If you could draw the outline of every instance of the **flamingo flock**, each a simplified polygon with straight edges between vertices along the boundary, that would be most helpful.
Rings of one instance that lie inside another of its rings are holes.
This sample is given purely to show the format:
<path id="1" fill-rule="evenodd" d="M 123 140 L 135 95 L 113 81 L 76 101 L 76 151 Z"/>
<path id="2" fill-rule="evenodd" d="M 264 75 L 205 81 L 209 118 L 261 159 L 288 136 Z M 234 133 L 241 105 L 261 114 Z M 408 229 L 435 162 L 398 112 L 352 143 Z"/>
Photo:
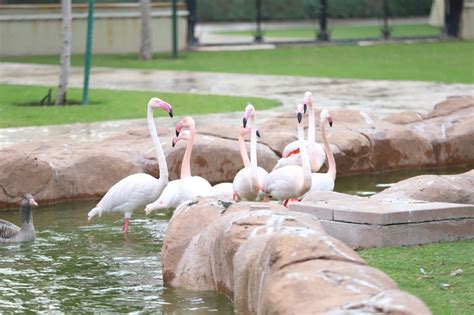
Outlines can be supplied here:
<path id="1" fill-rule="evenodd" d="M 186 147 L 181 166 L 180 178 L 170 182 L 166 160 L 157 133 L 153 115 L 154 110 L 160 108 L 173 117 L 172 105 L 158 98 L 151 98 L 147 107 L 147 122 L 159 166 L 160 174 L 159 178 L 143 173 L 129 175 L 112 186 L 98 203 L 88 214 L 89 221 L 95 216 L 110 212 L 119 212 L 124 214 L 123 232 L 127 235 L 130 218 L 135 210 L 144 208 L 147 215 L 155 210 L 179 207 L 181 203 L 199 196 L 214 196 L 250 201 L 268 201 L 274 199 L 286 206 L 290 200 L 299 200 L 311 192 L 332 191 L 336 177 L 336 164 L 328 142 L 325 128 L 326 122 L 332 127 L 332 119 L 328 111 L 323 109 L 320 114 L 320 125 L 322 145 L 315 140 L 315 114 L 312 93 L 306 92 L 303 99 L 303 103 L 296 106 L 296 120 L 298 140 L 290 143 L 284 148 L 282 156 L 270 173 L 257 165 L 257 139 L 260 135 L 257 127 L 255 107 L 251 104 L 246 105 L 239 131 L 239 147 L 244 167 L 237 172 L 232 183 L 222 183 L 212 186 L 205 178 L 192 175 L 190 164 L 196 129 L 194 118 L 187 116 L 181 119 L 175 127 L 176 136 L 172 140 L 173 147 L 180 141 L 187 141 Z M 304 138 L 303 117 L 308 112 L 308 137 Z M 250 133 L 250 159 L 249 159 L 244 138 Z M 329 168 L 326 173 L 317 173 L 327 159 Z"/>

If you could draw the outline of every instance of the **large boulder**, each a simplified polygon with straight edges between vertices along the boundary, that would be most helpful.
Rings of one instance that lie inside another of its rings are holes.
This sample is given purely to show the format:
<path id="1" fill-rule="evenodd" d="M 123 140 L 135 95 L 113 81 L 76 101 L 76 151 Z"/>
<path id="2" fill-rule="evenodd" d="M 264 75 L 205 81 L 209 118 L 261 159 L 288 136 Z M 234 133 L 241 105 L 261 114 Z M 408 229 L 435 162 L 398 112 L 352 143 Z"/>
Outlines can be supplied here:
<path id="1" fill-rule="evenodd" d="M 410 178 L 399 182 L 387 189 L 371 197 L 375 199 L 398 198 L 408 198 L 433 202 L 443 202 L 467 204 L 474 204 L 474 170 L 472 170 L 461 174 L 449 175 L 423 175 Z"/>
<path id="2" fill-rule="evenodd" d="M 224 293 L 233 300 L 236 311 L 248 314 L 314 314 L 327 313 L 342 314 L 348 312 L 414 314 L 431 314 L 426 306 L 413 296 L 398 290 L 397 285 L 384 273 L 366 265 L 363 259 L 345 244 L 327 234 L 314 216 L 304 213 L 292 212 L 277 204 L 248 202 L 239 203 L 213 198 L 201 198 L 181 205 L 173 215 L 164 241 L 162 260 L 166 282 L 174 286 L 195 290 L 215 290 Z"/>

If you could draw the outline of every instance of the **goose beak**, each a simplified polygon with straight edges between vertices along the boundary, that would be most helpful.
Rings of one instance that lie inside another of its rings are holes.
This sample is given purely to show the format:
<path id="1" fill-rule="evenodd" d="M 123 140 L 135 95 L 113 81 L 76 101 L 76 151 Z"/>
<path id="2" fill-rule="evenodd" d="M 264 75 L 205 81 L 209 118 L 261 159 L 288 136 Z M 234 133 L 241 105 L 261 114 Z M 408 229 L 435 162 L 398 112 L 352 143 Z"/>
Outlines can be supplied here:
<path id="1" fill-rule="evenodd" d="M 37 202 L 33 199 L 30 199 L 29 204 L 33 206 L 38 206 Z"/>

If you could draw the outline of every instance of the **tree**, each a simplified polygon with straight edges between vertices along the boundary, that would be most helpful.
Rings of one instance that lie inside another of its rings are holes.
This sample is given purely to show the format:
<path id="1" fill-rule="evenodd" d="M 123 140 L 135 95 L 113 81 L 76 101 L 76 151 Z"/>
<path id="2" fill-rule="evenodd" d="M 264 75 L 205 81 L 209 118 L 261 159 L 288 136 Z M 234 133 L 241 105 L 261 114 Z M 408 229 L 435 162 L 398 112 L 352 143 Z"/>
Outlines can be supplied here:
<path id="1" fill-rule="evenodd" d="M 139 55 L 141 60 L 152 60 L 152 51 L 151 28 L 151 7 L 150 0 L 140 0 L 141 22 L 141 42 Z"/>
<path id="2" fill-rule="evenodd" d="M 61 45 L 61 56 L 60 61 L 61 65 L 60 74 L 60 80 L 58 89 L 58 93 L 55 105 L 66 105 L 66 97 L 68 82 L 70 65 L 71 43 L 71 25 L 72 17 L 71 0 L 62 0 L 62 22 Z"/>

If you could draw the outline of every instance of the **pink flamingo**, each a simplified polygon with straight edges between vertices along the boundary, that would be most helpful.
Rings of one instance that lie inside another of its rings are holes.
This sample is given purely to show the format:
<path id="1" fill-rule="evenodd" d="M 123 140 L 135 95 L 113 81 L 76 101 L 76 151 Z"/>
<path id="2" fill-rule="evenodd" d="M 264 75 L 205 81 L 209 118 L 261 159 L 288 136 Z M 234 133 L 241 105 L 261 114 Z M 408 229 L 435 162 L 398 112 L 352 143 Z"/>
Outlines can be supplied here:
<path id="1" fill-rule="evenodd" d="M 191 176 L 190 161 L 195 135 L 195 123 L 193 118 L 186 116 L 176 126 L 176 136 L 173 140 L 173 147 L 179 140 L 188 139 L 188 141 L 182 162 L 181 168 L 180 179 L 172 181 L 169 183 L 159 198 L 153 202 L 146 205 L 145 210 L 147 215 L 153 211 L 158 209 L 171 208 L 175 208 L 178 206 L 184 201 L 192 199 L 198 196 L 207 196 L 211 186 L 207 180 L 199 176 Z M 183 128 L 189 128 L 189 135 L 179 136 Z"/>
<path id="2" fill-rule="evenodd" d="M 239 199 L 254 201 L 256 200 L 263 183 L 268 174 L 268 172 L 262 168 L 257 166 L 257 127 L 255 121 L 255 109 L 253 105 L 249 104 L 246 107 L 243 119 L 243 128 L 245 129 L 250 118 L 251 136 L 251 145 L 250 152 L 251 150 L 250 167 L 245 165 L 249 163 L 243 139 L 243 135 L 239 137 L 239 141 L 241 154 L 245 167 L 238 172 L 234 178 L 233 182 L 233 186 L 235 193 Z"/>
<path id="3" fill-rule="evenodd" d="M 302 119 L 304 112 L 304 108 L 302 104 L 297 105 L 298 136 L 301 152 L 302 166 L 296 165 L 288 165 L 272 171 L 267 177 L 263 185 L 262 190 L 266 197 L 265 200 L 269 198 L 273 198 L 281 201 L 285 200 L 283 204 L 286 206 L 288 199 L 297 198 L 305 194 L 311 187 L 311 171 L 310 164 L 306 149 L 306 145 L 304 145 L 304 132 L 302 123 Z"/>
<path id="4" fill-rule="evenodd" d="M 325 162 L 326 156 L 323 148 L 315 139 L 315 123 L 314 114 L 313 97 L 311 92 L 306 92 L 304 96 L 304 110 L 306 113 L 306 106 L 308 109 L 308 138 L 305 142 L 309 156 L 312 172 L 317 172 Z M 274 167 L 274 170 L 287 165 L 301 165 L 301 159 L 299 139 L 288 144 L 284 149 L 282 153 L 282 156 Z"/>
<path id="5" fill-rule="evenodd" d="M 307 196 L 310 192 L 329 191 L 333 191 L 337 172 L 336 167 L 335 160 L 333 154 L 326 136 L 325 123 L 328 122 L 329 126 L 332 127 L 333 120 L 326 109 L 323 109 L 320 114 L 321 137 L 324 145 L 324 149 L 326 153 L 329 166 L 327 173 L 312 173 L 312 183 L 311 188 L 306 194 Z"/>
<path id="6" fill-rule="evenodd" d="M 96 214 L 100 217 L 103 213 L 114 212 L 120 212 L 124 214 L 123 232 L 127 235 L 129 222 L 134 210 L 143 206 L 157 199 L 160 195 L 168 182 L 168 172 L 166 160 L 157 134 L 156 127 L 153 117 L 153 113 L 156 108 L 160 108 L 167 112 L 171 118 L 173 115 L 172 108 L 170 104 L 158 98 L 153 98 L 148 102 L 147 111 L 147 121 L 149 130 L 154 146 L 157 160 L 159 165 L 160 175 L 159 179 L 144 173 L 139 173 L 130 175 L 124 178 L 112 186 L 94 208 L 88 214 L 89 222 Z"/>

